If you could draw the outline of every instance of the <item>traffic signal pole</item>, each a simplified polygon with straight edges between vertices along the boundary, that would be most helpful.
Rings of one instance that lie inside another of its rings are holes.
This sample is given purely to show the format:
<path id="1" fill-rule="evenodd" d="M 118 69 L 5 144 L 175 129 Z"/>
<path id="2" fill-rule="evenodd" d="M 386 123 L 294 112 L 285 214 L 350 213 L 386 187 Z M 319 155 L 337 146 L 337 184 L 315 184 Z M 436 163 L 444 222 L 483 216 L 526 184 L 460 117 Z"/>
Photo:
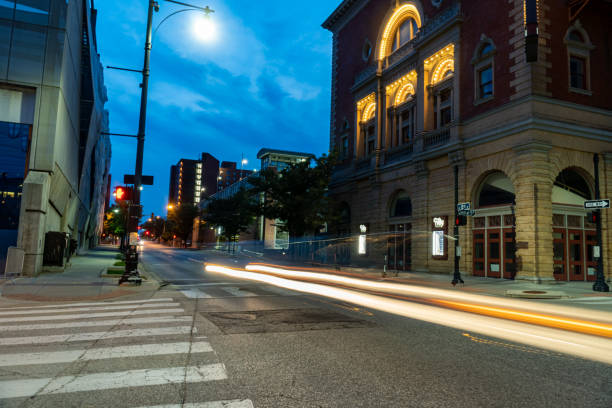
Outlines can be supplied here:
<path id="1" fill-rule="evenodd" d="M 152 22 L 154 10 L 158 7 L 157 2 L 153 0 L 149 0 L 146 33 L 146 38 L 144 50 L 144 61 L 142 73 L 141 96 L 137 142 L 136 162 L 135 167 L 133 198 L 129 213 L 128 230 L 129 234 L 138 233 L 138 225 L 142 214 L 141 197 L 144 146 L 145 136 L 148 86 L 150 71 L 150 54 L 152 46 Z M 131 278 L 136 278 L 137 283 L 140 279 L 137 268 L 138 260 L 137 245 L 129 245 L 128 252 L 126 258 L 126 267 L 125 272 L 119 281 L 119 284 L 127 281 Z"/>
<path id="2" fill-rule="evenodd" d="M 458 174 L 459 170 L 457 164 L 454 167 L 454 188 L 455 186 L 454 197 L 455 219 L 453 232 L 455 245 L 454 262 L 454 272 L 453 279 L 451 283 L 454 287 L 457 283 L 465 283 L 462 279 L 460 274 L 459 267 L 460 256 L 458 256 L 459 240 L 459 227 L 456 220 L 459 214 L 458 211 L 458 188 L 459 190 L 458 181 L 459 181 Z"/>
<path id="3" fill-rule="evenodd" d="M 597 259 L 597 269 L 596 280 L 593 286 L 593 290 L 600 292 L 609 292 L 609 286 L 605 281 L 603 270 L 604 268 L 603 264 L 602 233 L 601 218 L 602 213 L 601 209 L 595 210 L 596 216 L 596 238 L 599 249 L 599 255 Z M 598 200 L 600 199 L 599 173 L 598 169 L 599 157 L 596 152 L 593 157 L 594 167 L 595 189 L 595 199 Z"/>

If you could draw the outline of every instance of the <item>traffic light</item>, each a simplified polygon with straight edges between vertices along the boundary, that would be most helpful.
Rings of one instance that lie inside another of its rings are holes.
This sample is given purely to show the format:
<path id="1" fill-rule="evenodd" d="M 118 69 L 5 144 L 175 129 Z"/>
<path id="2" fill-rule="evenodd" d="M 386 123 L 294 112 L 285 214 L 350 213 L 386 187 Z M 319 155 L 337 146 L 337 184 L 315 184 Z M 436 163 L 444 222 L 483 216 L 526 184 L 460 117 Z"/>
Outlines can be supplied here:
<path id="1" fill-rule="evenodd" d="M 131 187 L 121 186 L 116 186 L 112 196 L 114 196 L 116 201 L 131 201 L 132 197 L 132 191 L 133 191 Z"/>
<path id="2" fill-rule="evenodd" d="M 457 215 L 455 219 L 455 226 L 463 226 L 467 225 L 467 216 L 463 215 Z"/>
<path id="3" fill-rule="evenodd" d="M 593 224 L 597 224 L 597 222 L 599 215 L 599 211 L 593 211 L 586 214 L 589 222 Z"/>

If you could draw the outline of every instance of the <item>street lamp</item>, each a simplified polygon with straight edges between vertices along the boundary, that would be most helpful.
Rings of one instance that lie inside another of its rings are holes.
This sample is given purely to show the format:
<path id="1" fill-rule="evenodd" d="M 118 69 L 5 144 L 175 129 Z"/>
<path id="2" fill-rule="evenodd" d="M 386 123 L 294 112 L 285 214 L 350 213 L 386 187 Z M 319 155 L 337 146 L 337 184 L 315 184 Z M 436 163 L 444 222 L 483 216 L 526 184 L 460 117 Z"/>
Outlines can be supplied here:
<path id="1" fill-rule="evenodd" d="M 159 11 L 159 2 L 154 0 L 149 0 L 144 53 L 144 60 L 142 72 L 141 95 L 137 141 L 136 163 L 135 168 L 134 183 L 133 204 L 130 208 L 129 215 L 128 232 L 133 233 L 137 233 L 137 227 L 141 214 L 141 200 L 143 160 L 146 118 L 148 87 L 150 72 L 150 54 L 152 46 L 152 35 L 153 11 Z M 136 283 L 140 282 L 139 274 L 137 270 L 138 258 L 136 246 L 130 245 L 128 256 L 126 256 L 126 266 L 125 273 L 119 281 L 119 284 L 128 280 L 130 276 L 136 277 Z M 201 7 L 174 0 L 165 0 L 165 1 L 187 7 L 187 9 L 177 11 L 165 17 L 157 26 L 156 31 L 162 23 L 172 16 L 181 12 L 192 10 L 198 10 L 208 15 L 215 12 L 207 6 Z"/>

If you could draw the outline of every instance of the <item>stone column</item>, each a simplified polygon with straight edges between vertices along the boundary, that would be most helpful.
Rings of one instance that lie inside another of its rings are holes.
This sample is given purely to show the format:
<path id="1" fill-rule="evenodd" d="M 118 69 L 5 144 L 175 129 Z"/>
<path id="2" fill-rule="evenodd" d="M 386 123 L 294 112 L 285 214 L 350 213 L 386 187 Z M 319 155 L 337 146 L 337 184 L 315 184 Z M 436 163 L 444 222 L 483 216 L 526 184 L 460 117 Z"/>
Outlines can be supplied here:
<path id="1" fill-rule="evenodd" d="M 532 281 L 539 283 L 554 281 L 553 273 L 552 216 L 552 204 L 551 200 L 553 181 L 548 155 L 551 148 L 550 143 L 536 140 L 532 140 L 514 147 L 515 157 L 514 156 L 515 171 L 512 176 L 516 191 L 516 229 L 517 253 L 517 272 L 516 279 Z"/>
<path id="2" fill-rule="evenodd" d="M 42 270 L 45 228 L 49 200 L 50 180 L 50 175 L 45 172 L 35 171 L 31 170 L 24 181 L 23 188 L 18 235 L 17 246 L 24 249 L 25 253 L 23 269 L 23 275 L 30 276 L 34 276 Z"/>

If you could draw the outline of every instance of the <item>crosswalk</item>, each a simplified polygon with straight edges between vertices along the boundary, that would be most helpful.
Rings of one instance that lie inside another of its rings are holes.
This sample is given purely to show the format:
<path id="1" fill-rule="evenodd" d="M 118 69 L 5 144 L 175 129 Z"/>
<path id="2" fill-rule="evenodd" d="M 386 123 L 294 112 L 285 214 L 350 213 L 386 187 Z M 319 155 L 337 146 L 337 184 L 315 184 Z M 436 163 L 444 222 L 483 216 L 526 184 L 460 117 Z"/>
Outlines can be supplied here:
<path id="1" fill-rule="evenodd" d="M 236 399 L 236 395 L 227 395 L 227 387 L 214 385 L 229 380 L 225 365 L 218 358 L 204 333 L 198 332 L 193 316 L 187 315 L 180 303 L 171 298 L 155 298 L 146 300 L 76 303 L 58 305 L 0 307 L 0 407 L 35 406 L 65 406 L 159 408 L 183 407 L 196 408 L 254 408 L 250 399 Z M 209 401 L 191 401 L 190 394 L 195 399 L 200 395 L 215 396 Z M 190 392 L 204 388 L 207 392 Z"/>
<path id="2" fill-rule="evenodd" d="M 581 304 L 596 305 L 612 305 L 612 296 L 589 296 L 585 297 L 580 297 L 567 299 L 568 302 Z"/>
<path id="3" fill-rule="evenodd" d="M 186 288 L 178 290 L 189 299 L 218 299 L 242 297 L 247 298 L 265 296 L 299 296 L 301 293 L 272 286 L 260 287 L 262 286 L 255 286 L 247 288 L 234 286 L 213 286 L 203 285 L 199 287 L 195 285 L 190 285 Z"/>

